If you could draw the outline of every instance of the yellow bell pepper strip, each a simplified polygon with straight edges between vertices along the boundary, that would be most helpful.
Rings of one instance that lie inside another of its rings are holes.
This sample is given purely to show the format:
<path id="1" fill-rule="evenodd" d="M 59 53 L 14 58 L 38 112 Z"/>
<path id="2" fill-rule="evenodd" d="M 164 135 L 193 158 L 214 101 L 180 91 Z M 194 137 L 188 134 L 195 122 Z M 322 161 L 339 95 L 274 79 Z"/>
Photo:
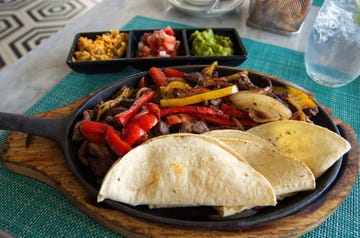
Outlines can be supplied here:
<path id="1" fill-rule="evenodd" d="M 130 88 L 127 87 L 123 88 L 119 96 L 118 95 L 115 99 L 109 100 L 101 104 L 98 108 L 96 117 L 96 121 L 99 121 L 104 112 L 113 107 L 119 103 L 125 98 L 127 98 L 131 96 L 133 91 L 132 90 L 131 88 Z"/>
<path id="2" fill-rule="evenodd" d="M 303 111 L 304 109 L 308 109 L 313 110 L 317 113 L 317 104 L 313 101 L 309 95 L 302 91 L 293 87 L 285 86 L 273 86 L 273 92 L 277 95 L 284 100 L 288 101 L 297 111 Z"/>
<path id="3" fill-rule="evenodd" d="M 244 70 L 240 70 L 242 71 L 234 74 L 233 74 L 225 76 L 223 78 L 230 82 L 238 79 L 242 76 L 240 75 L 243 74 L 248 75 L 248 72 L 245 68 Z"/>
<path id="4" fill-rule="evenodd" d="M 216 68 L 218 64 L 218 63 L 219 62 L 215 61 L 208 67 L 204 68 L 201 72 L 204 77 L 205 75 L 205 79 L 207 77 L 211 77 Z"/>
<path id="5" fill-rule="evenodd" d="M 160 91 L 162 98 L 171 98 L 173 97 L 173 93 L 174 89 L 178 89 L 182 90 L 191 89 L 191 86 L 184 82 L 180 81 L 173 81 L 166 86 L 162 86 L 160 87 Z"/>
<path id="6" fill-rule="evenodd" d="M 194 104 L 207 100 L 211 100 L 212 99 L 225 97 L 235 93 L 239 91 L 236 85 L 231 86 L 206 92 L 186 97 L 180 98 L 164 99 L 160 100 L 160 106 L 163 107 L 167 107 L 182 106 Z"/>
<path id="7" fill-rule="evenodd" d="M 291 120 L 303 121 L 307 122 L 311 122 L 310 118 L 302 111 L 295 111 L 297 112 L 293 113 L 293 116 L 292 114 Z"/>

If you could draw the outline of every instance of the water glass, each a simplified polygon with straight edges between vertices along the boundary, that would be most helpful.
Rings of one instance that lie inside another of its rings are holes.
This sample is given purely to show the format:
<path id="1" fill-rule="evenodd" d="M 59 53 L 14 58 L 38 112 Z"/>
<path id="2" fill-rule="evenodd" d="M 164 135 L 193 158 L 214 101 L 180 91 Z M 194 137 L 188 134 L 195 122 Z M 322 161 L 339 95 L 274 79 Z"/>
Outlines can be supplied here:
<path id="1" fill-rule="evenodd" d="M 305 54 L 305 64 L 308 75 L 317 83 L 325 86 L 334 87 L 344 86 L 357 78 L 360 74 L 360 23 L 357 18 L 360 10 L 356 8 L 355 0 L 325 0 L 320 9 L 307 43 Z"/>

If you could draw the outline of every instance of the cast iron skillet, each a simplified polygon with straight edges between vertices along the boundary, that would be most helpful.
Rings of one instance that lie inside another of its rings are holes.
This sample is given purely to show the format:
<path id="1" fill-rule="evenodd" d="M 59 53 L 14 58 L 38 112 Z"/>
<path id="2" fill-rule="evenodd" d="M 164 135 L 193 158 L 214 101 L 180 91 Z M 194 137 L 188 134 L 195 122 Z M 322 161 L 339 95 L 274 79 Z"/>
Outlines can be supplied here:
<path id="1" fill-rule="evenodd" d="M 118 209 L 131 215 L 152 221 L 176 226 L 192 228 L 217 229 L 225 230 L 252 226 L 277 219 L 295 213 L 319 198 L 327 191 L 336 178 L 338 173 L 341 168 L 342 159 L 339 159 L 327 172 L 317 179 L 317 185 L 315 190 L 310 192 L 302 192 L 296 195 L 280 201 L 276 207 L 266 207 L 250 213 L 246 215 L 236 215 L 224 218 L 221 218 L 213 208 L 209 207 L 176 208 L 158 209 L 148 209 L 147 206 L 132 206 L 106 199 L 104 203 L 113 208 Z M 82 112 L 86 109 L 93 108 L 100 99 L 105 100 L 109 98 L 124 85 L 132 87 L 135 87 L 138 80 L 143 76 L 148 77 L 146 72 L 142 72 L 125 78 L 106 87 L 98 91 L 71 114 L 62 118 L 51 119 L 5 113 L 0 113 L 0 129 L 5 130 L 19 131 L 52 139 L 61 145 L 68 165 L 74 175 L 85 188 L 95 199 L 100 186 L 91 175 L 88 168 L 81 164 L 77 156 L 77 152 L 79 145 L 71 140 L 73 127 L 77 121 L 81 120 L 82 116 Z M 288 85 L 300 88 L 299 87 L 284 80 L 249 70 L 250 78 L 257 86 L 265 86 L 262 77 L 267 77 L 271 79 L 274 85 Z M 319 113 L 312 119 L 316 124 L 323 126 L 339 134 L 339 131 L 331 118 L 320 106 Z M 239 71 L 239 68 L 235 68 L 223 66 L 216 68 L 220 75 L 228 75 Z M 200 71 L 206 66 L 200 65 L 198 66 L 189 66 L 175 67 L 185 72 L 193 72 Z"/>

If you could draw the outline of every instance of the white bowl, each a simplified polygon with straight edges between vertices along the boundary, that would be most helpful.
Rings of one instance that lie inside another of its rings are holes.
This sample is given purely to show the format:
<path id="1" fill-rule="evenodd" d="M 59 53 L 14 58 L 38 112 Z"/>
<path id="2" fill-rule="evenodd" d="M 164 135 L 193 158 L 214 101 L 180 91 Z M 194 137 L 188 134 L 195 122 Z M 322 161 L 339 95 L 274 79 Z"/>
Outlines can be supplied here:
<path id="1" fill-rule="evenodd" d="M 215 1 L 213 0 L 185 0 L 186 3 L 193 5 L 200 6 L 204 6 L 209 5 L 213 2 Z"/>

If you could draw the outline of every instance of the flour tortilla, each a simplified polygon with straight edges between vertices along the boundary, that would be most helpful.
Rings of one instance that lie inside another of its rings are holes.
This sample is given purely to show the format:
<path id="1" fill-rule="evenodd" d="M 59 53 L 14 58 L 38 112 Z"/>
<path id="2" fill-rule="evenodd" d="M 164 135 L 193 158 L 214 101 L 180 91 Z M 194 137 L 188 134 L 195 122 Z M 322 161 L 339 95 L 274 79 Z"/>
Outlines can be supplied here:
<path id="1" fill-rule="evenodd" d="M 315 178 L 319 177 L 340 158 L 352 148 L 349 142 L 337 134 L 323 127 L 306 122 L 291 120 L 283 120 L 281 121 L 272 122 L 260 125 L 247 130 L 247 132 L 254 134 L 266 140 L 274 145 L 281 152 L 285 155 L 305 163 L 314 174 Z"/>
<path id="2" fill-rule="evenodd" d="M 276 206 L 276 196 L 271 184 L 259 173 L 246 163 L 227 150 L 227 146 L 216 139 L 210 137 L 192 134 L 180 133 L 155 138 L 133 149 L 122 158 L 115 162 L 104 178 L 98 197 L 99 202 L 107 198 L 112 200 L 134 205 L 146 204 L 150 206 L 197 206 L 201 205 L 212 206 Z"/>
<path id="3" fill-rule="evenodd" d="M 311 190 L 315 189 L 316 182 L 313 174 L 309 168 L 303 163 L 288 157 L 280 153 L 273 145 L 257 136 L 249 133 L 237 130 L 214 130 L 205 134 L 217 138 L 228 145 L 240 154 L 247 160 L 252 167 L 263 175 L 271 184 L 275 192 L 277 201 L 301 191 Z M 239 206 L 235 207 L 227 206 L 215 207 L 221 216 L 229 216 L 252 208 L 248 206 Z"/>
<path id="4" fill-rule="evenodd" d="M 211 131 L 206 134 L 217 138 L 229 146 L 242 155 L 243 158 L 248 161 L 251 166 L 265 177 L 271 184 L 276 194 L 277 199 L 285 197 L 296 192 L 316 189 L 315 188 L 315 179 L 313 174 L 309 168 L 302 162 L 291 158 L 284 155 L 275 148 L 275 146 L 255 135 L 237 130 L 218 130 L 214 131 Z"/>

